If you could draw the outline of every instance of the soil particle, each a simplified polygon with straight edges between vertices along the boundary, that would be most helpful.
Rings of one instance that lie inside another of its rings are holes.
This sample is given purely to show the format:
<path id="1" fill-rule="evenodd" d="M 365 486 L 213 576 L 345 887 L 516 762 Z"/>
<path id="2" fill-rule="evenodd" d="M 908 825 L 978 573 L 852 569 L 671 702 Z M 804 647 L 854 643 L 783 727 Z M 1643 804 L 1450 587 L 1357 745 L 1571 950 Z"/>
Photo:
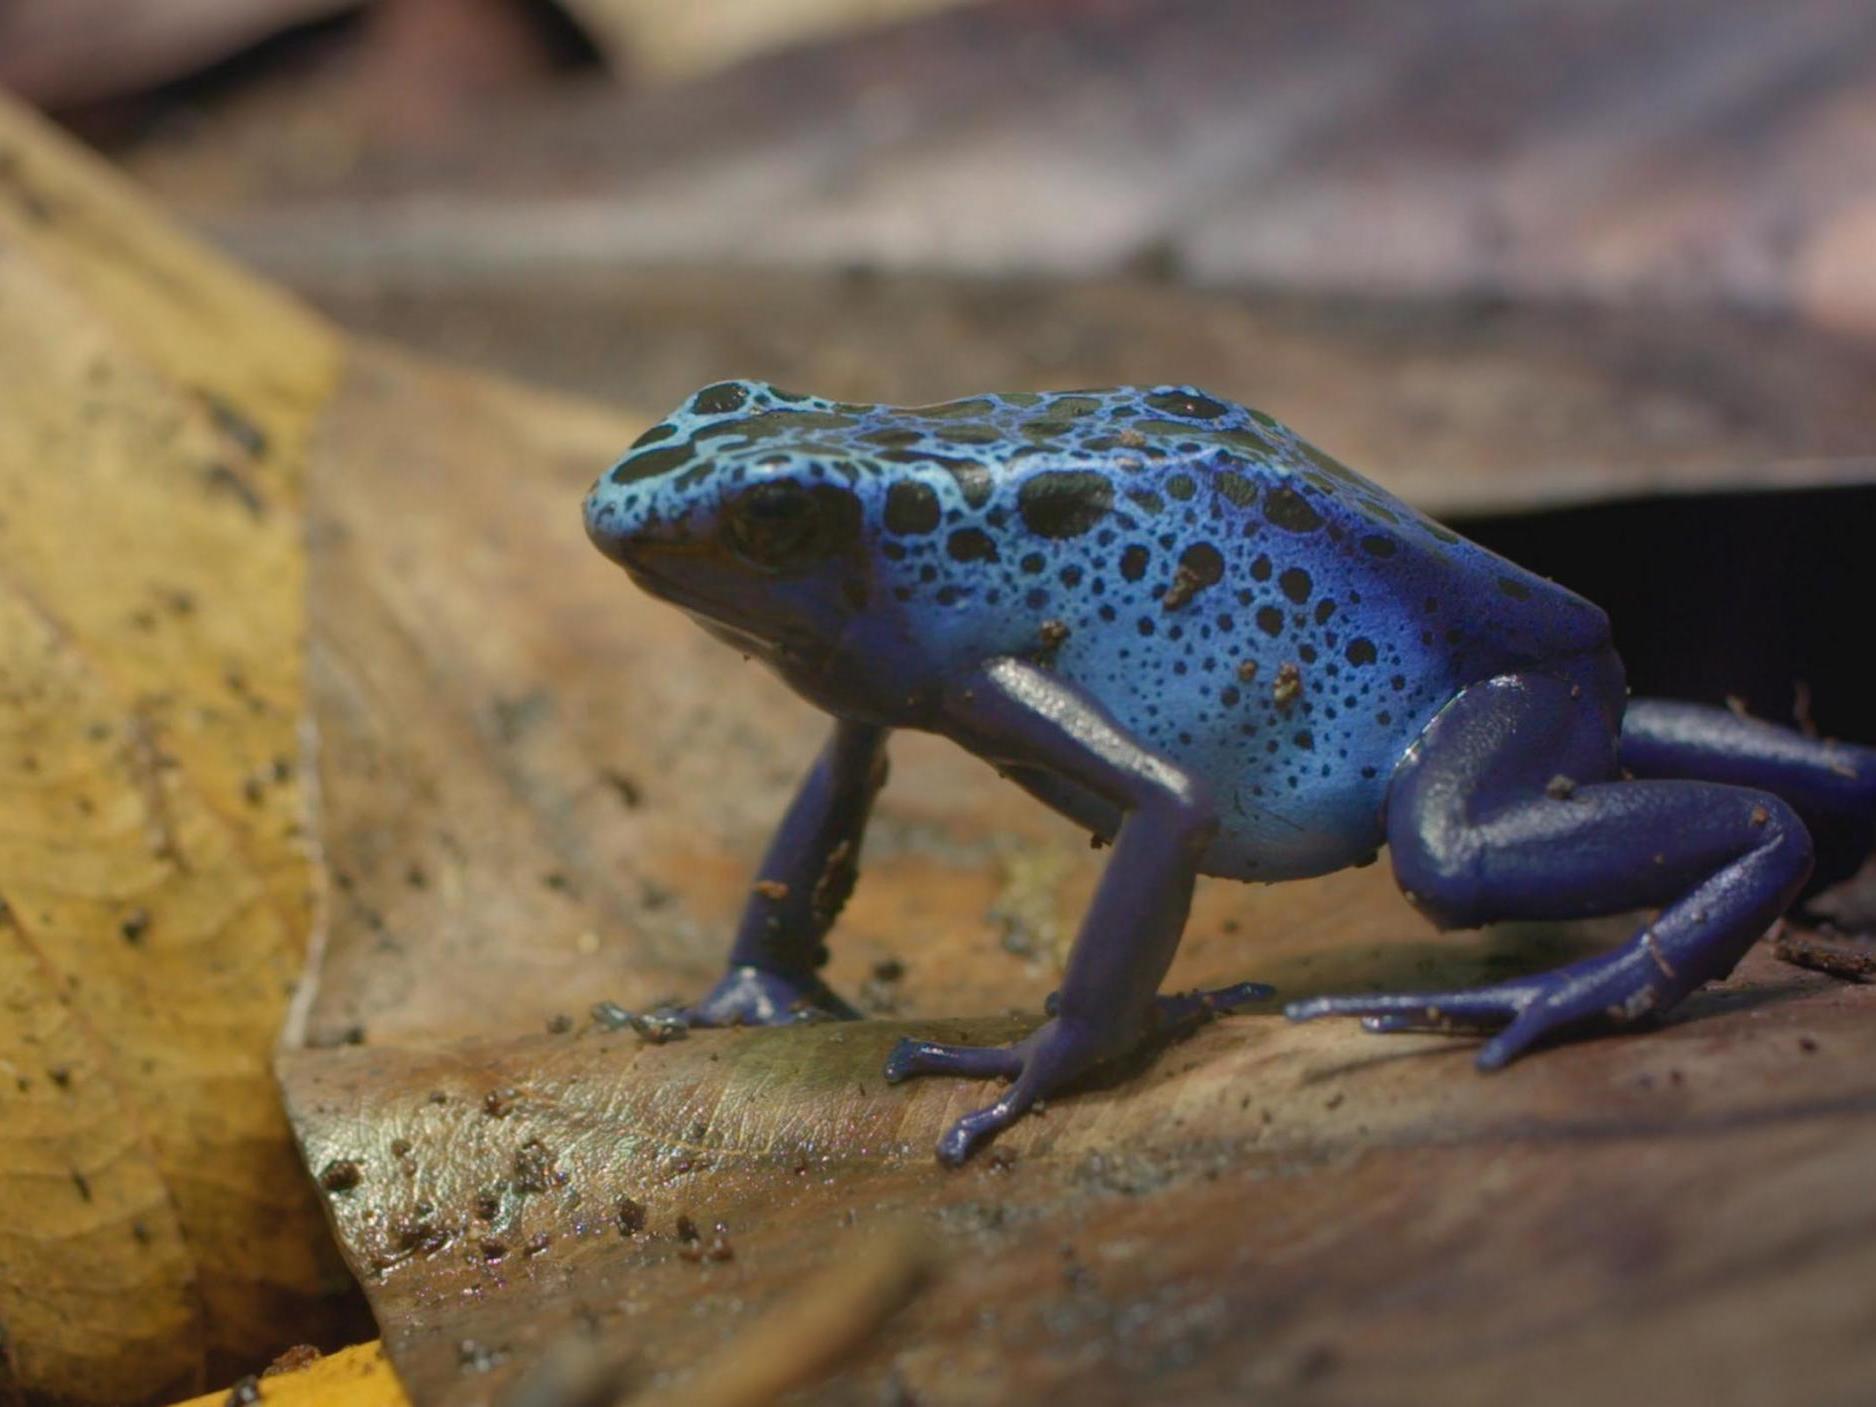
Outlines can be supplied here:
<path id="1" fill-rule="evenodd" d="M 492 1118 L 505 1118 L 512 1112 L 519 1092 L 510 1086 L 490 1091 L 485 1095 L 482 1108 L 485 1115 Z"/>
<path id="2" fill-rule="evenodd" d="M 520 1193 L 543 1193 L 568 1182 L 568 1175 L 555 1167 L 555 1154 L 539 1138 L 528 1140 L 516 1153 L 513 1160 L 513 1187 Z"/>
<path id="3" fill-rule="evenodd" d="M 263 1378 L 300 1370 L 319 1360 L 323 1356 L 318 1348 L 309 1344 L 298 1344 L 282 1352 L 261 1374 Z"/>
<path id="4" fill-rule="evenodd" d="M 1279 710 L 1287 711 L 1300 696 L 1302 690 L 1301 669 L 1296 663 L 1286 661 L 1279 667 L 1272 691 L 1273 701 Z"/>
<path id="5" fill-rule="evenodd" d="M 1830 929 L 1813 929 L 1787 923 L 1777 939 L 1775 951 L 1780 960 L 1856 982 L 1876 982 L 1876 939 L 1866 936 L 1840 933 Z"/>

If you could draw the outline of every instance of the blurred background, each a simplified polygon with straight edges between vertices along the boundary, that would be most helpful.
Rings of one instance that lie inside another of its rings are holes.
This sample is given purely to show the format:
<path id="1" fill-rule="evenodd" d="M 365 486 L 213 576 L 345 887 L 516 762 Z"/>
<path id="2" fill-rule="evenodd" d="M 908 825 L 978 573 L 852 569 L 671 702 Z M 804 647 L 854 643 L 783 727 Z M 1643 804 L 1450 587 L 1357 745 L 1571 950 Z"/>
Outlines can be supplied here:
<path id="1" fill-rule="evenodd" d="M 1876 6 L 1861 0 L 1449 0 L 1410 7 L 1374 0 L 320 0 L 0 0 L 0 79 L 103 149 L 211 238 L 353 327 L 654 415 L 706 380 L 751 374 L 845 398 L 926 401 L 991 387 L 1190 380 L 1284 416 L 1359 468 L 1612 607 L 1640 687 L 1705 697 L 1739 694 L 1761 711 L 1862 735 L 1875 709 L 1842 614 L 1866 599 L 1876 463 Z"/>

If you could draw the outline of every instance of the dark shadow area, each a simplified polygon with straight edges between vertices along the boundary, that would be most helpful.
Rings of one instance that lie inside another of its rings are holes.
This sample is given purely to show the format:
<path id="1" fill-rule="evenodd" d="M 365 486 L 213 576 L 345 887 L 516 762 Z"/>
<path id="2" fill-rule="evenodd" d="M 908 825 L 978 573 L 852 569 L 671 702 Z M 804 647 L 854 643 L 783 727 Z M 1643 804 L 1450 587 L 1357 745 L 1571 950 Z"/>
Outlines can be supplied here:
<path id="1" fill-rule="evenodd" d="M 190 73 L 129 94 L 63 106 L 56 110 L 57 119 L 87 140 L 115 152 L 169 128 L 186 127 L 244 93 L 307 80 L 317 73 L 356 62 L 367 41 L 372 17 L 367 10 L 354 10 L 306 20 L 280 29 Z M 576 75 L 600 69 L 602 56 L 587 35 L 563 8 L 549 0 L 519 0 L 512 5 L 517 35 L 550 73 Z"/>
<path id="2" fill-rule="evenodd" d="M 1876 599 L 1876 488 L 1850 488 L 1613 502 L 1546 513 L 1456 520 L 1454 527 L 1488 547 L 1579 592 L 1608 610 L 1634 693 L 1717 703 L 1734 695 L 1758 716 L 1787 723 L 1806 710 L 1821 733 L 1858 741 L 1876 742 L 1876 671 L 1864 650 L 1870 626 L 1856 611 Z"/>

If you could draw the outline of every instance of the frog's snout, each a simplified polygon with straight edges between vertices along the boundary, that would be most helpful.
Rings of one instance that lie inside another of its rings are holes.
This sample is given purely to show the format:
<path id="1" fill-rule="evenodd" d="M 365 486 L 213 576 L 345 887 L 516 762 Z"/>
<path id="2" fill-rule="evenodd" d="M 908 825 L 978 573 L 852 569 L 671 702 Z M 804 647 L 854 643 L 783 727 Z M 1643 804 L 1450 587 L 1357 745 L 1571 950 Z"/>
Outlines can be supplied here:
<path id="1" fill-rule="evenodd" d="M 583 504 L 584 527 L 589 541 L 610 559 L 623 564 L 623 551 L 633 536 L 633 524 L 616 494 L 607 492 L 603 479 L 587 495 Z"/>
<path id="2" fill-rule="evenodd" d="M 673 549 L 695 547 L 698 529 L 682 515 L 673 516 L 663 511 L 654 495 L 612 485 L 602 479 L 587 496 L 584 505 L 584 524 L 588 538 L 606 557 L 624 567 L 642 567 L 650 560 Z"/>

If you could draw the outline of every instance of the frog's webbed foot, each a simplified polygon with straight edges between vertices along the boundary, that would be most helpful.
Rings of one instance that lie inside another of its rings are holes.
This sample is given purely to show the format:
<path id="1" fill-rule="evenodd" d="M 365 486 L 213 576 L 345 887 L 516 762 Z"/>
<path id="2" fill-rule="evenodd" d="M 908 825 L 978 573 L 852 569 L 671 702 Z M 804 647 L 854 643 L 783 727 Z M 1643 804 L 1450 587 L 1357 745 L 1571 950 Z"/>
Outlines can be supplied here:
<path id="1" fill-rule="evenodd" d="M 938 1158 L 949 1166 L 961 1165 L 977 1147 L 1016 1121 L 1039 1100 L 1051 1097 L 1089 1072 L 1146 1047 L 1179 1039 L 1219 1013 L 1272 996 L 1273 988 L 1248 981 L 1226 988 L 1156 997 L 1148 1021 L 1136 1032 L 1105 1033 L 1088 1021 L 1065 1021 L 1056 1015 L 1030 1036 L 1008 1047 L 983 1047 L 904 1039 L 891 1052 L 883 1073 L 891 1084 L 920 1075 L 943 1075 L 973 1079 L 1003 1078 L 1013 1082 L 999 1100 L 958 1120 L 938 1142 Z"/>
<path id="2" fill-rule="evenodd" d="M 1604 1024 L 1618 1025 L 1641 1020 L 1679 997 L 1679 991 L 1670 991 L 1666 976 L 1649 958 L 1646 945 L 1639 950 L 1625 949 L 1545 973 L 1473 989 L 1423 993 L 1323 996 L 1288 1004 L 1284 1013 L 1292 1020 L 1305 1021 L 1327 1016 L 1359 1016 L 1366 1030 L 1378 1033 L 1418 1031 L 1495 1035 L 1480 1049 L 1475 1062 L 1484 1071 L 1500 1068 L 1545 1038 Z"/>
<path id="3" fill-rule="evenodd" d="M 764 1026 L 823 1020 L 858 1020 L 861 1015 L 814 974 L 788 975 L 748 964 L 732 966 L 707 996 L 675 1013 L 694 1027 Z"/>

